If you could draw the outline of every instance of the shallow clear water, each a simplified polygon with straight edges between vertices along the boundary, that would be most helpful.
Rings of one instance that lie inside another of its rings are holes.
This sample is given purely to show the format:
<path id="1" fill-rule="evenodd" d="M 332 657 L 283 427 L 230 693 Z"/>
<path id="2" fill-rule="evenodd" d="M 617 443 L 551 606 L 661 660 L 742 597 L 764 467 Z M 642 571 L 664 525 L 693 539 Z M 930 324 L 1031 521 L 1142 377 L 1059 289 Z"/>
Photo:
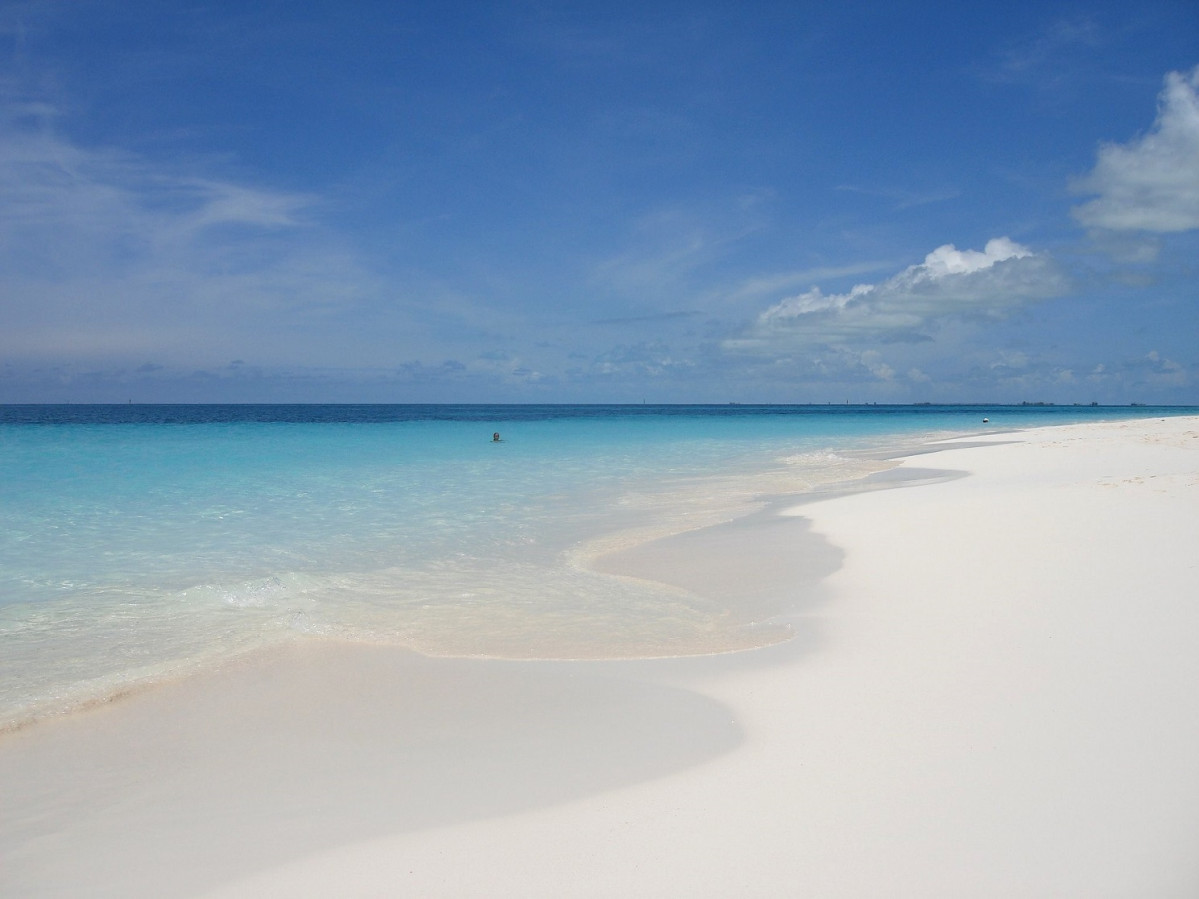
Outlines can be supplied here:
<path id="1" fill-rule="evenodd" d="M 729 519 L 750 510 L 757 498 L 861 476 L 876 467 L 860 451 L 942 433 L 1157 413 L 1150 409 L 905 407 L 155 406 L 0 406 L 0 727 L 109 696 L 139 682 L 172 676 L 249 649 L 310 635 L 397 643 L 428 653 L 524 657 L 630 656 L 720 651 L 777 640 L 778 632 L 746 621 L 714 600 L 589 571 L 586 558 L 622 543 Z"/>

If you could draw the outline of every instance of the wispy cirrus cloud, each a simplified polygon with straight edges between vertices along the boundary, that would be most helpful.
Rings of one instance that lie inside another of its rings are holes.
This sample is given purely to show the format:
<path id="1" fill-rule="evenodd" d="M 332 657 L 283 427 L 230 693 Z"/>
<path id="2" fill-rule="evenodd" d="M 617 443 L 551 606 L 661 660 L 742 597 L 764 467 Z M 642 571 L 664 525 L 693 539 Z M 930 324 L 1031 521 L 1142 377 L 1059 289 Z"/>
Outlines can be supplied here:
<path id="1" fill-rule="evenodd" d="M 961 190 L 947 187 L 924 191 L 909 190 L 901 188 L 878 188 L 847 184 L 836 186 L 836 191 L 878 198 L 888 201 L 895 210 L 902 210 L 944 202 L 961 197 Z"/>
<path id="2" fill-rule="evenodd" d="M 631 228 L 629 246 L 623 251 L 595 265 L 591 277 L 594 283 L 624 293 L 640 297 L 676 294 L 680 288 L 691 284 L 700 273 L 727 255 L 737 242 L 761 226 L 750 216 L 742 216 L 740 221 L 733 215 L 717 218 L 703 215 L 684 208 L 659 209 L 641 217 Z"/>
<path id="3" fill-rule="evenodd" d="M 991 76 L 998 80 L 1021 80 L 1029 78 L 1044 79 L 1046 71 L 1055 71 L 1063 66 L 1063 55 L 1079 49 L 1088 50 L 1100 47 L 1104 42 L 1102 30 L 1092 18 L 1083 16 L 1054 19 L 1040 30 L 1021 40 L 1011 42 L 1000 52 L 998 65 Z"/>
<path id="4" fill-rule="evenodd" d="M 85 145 L 67 136 L 60 108 L 47 100 L 25 98 L 11 88 L 0 99 L 0 355 L 29 364 L 56 356 L 89 364 L 152 358 L 202 366 L 251 350 L 250 339 L 229 326 L 233 322 L 251 325 L 272 336 L 313 329 L 311 319 L 351 306 L 370 279 L 350 254 L 312 233 L 319 197 L 264 187 L 210 173 L 220 166 L 159 161 L 117 148 Z M 298 359 L 310 354 L 311 339 L 291 354 Z M 258 350 L 278 340 L 257 340 Z"/>
<path id="5" fill-rule="evenodd" d="M 0 110 L 3 134 L 0 138 L 0 229 L 7 247 L 21 249 L 7 264 L 18 266 L 31 247 L 38 246 L 58 257 L 58 267 L 89 260 L 94 264 L 127 262 L 134 256 L 165 252 L 172 246 L 181 253 L 206 239 L 205 232 L 222 227 L 261 229 L 296 228 L 304 223 L 303 214 L 317 200 L 313 196 L 260 188 L 177 170 L 121 150 L 81 146 L 60 135 L 54 126 L 58 111 L 47 103 L 16 102 Z"/>
<path id="6" fill-rule="evenodd" d="M 652 314 L 593 320 L 590 324 L 595 325 L 620 325 L 661 323 L 694 318 L 702 314 L 697 310 L 682 310 L 680 311 L 670 311 Z"/>
<path id="7" fill-rule="evenodd" d="M 1072 185 L 1074 193 L 1096 197 L 1071 210 L 1075 219 L 1087 228 L 1114 231 L 1136 231 L 1156 233 L 1182 232 L 1199 228 L 1199 69 L 1198 65 L 1188 73 L 1174 72 L 1167 74 L 1164 88 L 1160 95 L 1156 119 L 1147 134 L 1123 144 L 1111 143 L 1100 146 L 1095 167 Z"/>
<path id="8" fill-rule="evenodd" d="M 730 291 L 729 296 L 733 299 L 761 298 L 766 295 L 777 295 L 783 291 L 795 288 L 801 285 L 831 279 L 854 277 L 883 270 L 888 267 L 887 263 L 880 261 L 867 261 L 837 266 L 825 266 L 809 268 L 793 271 L 759 276 L 745 280 Z"/>

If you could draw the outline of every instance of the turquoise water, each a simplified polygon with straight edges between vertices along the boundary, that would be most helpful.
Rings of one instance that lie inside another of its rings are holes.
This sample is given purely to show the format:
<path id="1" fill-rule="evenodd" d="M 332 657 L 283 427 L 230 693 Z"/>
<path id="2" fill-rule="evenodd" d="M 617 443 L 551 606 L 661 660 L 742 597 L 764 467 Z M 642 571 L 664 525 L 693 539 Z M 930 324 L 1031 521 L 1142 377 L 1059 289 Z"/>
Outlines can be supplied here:
<path id="1" fill-rule="evenodd" d="M 435 654 L 515 657 L 610 657 L 722 651 L 777 640 L 777 628 L 745 620 L 717 602 L 667 588 L 593 573 L 585 562 L 605 549 L 746 514 L 761 497 L 862 476 L 878 467 L 863 451 L 954 433 L 1188 410 L 988 407 L 67 406 L 0 406 L 0 727 L 108 697 L 137 684 L 172 677 L 255 648 L 315 637 L 388 642 Z"/>

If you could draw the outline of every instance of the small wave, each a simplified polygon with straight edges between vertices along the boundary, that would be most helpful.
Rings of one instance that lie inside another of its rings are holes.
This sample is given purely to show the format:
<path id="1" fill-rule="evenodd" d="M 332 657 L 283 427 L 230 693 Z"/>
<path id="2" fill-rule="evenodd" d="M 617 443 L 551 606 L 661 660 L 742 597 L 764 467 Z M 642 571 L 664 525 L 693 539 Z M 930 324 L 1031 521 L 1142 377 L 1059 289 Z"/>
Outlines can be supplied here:
<path id="1" fill-rule="evenodd" d="M 212 605 L 238 609 L 255 610 L 284 609 L 290 600 L 304 595 L 312 589 L 312 578 L 295 573 L 286 573 L 230 583 L 218 583 L 202 584 L 182 590 L 178 595 L 181 600 L 197 606 Z"/>
<path id="2" fill-rule="evenodd" d="M 264 580 L 247 582 L 239 587 L 224 591 L 222 598 L 229 605 L 240 608 L 254 607 L 259 608 L 266 607 L 286 592 L 283 582 L 277 577 L 271 577 Z"/>
<path id="3" fill-rule="evenodd" d="M 828 450 L 793 454 L 781 457 L 778 461 L 785 464 L 795 466 L 830 465 L 848 462 L 848 458 Z"/>

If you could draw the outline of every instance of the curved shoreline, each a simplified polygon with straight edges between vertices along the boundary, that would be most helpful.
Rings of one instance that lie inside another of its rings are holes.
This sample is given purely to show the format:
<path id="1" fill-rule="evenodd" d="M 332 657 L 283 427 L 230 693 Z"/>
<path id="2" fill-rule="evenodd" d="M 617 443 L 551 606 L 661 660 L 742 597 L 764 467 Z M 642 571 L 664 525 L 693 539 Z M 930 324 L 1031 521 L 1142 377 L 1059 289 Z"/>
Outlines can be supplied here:
<path id="1" fill-rule="evenodd" d="M 291 644 L 325 640 L 392 645 L 439 658 L 488 658 L 518 660 L 557 660 L 662 658 L 743 651 L 788 639 L 785 625 L 766 624 L 747 628 L 740 627 L 739 609 L 726 609 L 723 597 L 708 595 L 693 609 L 688 604 L 697 594 L 681 589 L 673 599 L 667 591 L 646 598 L 668 610 L 674 605 L 697 621 L 680 621 L 678 633 L 655 636 L 652 626 L 634 642 L 632 631 L 621 633 L 621 622 L 607 621 L 608 639 L 601 641 L 595 631 L 561 634 L 574 639 L 538 649 L 535 617 L 524 624 L 525 640 L 514 642 L 506 652 L 499 641 L 477 647 L 438 639 L 436 619 L 428 624 L 403 607 L 394 621 L 381 615 L 382 633 L 372 633 L 369 620 L 360 621 L 357 628 L 316 615 L 312 631 L 290 629 L 283 618 L 305 618 L 306 611 L 279 611 L 279 621 L 263 621 L 270 628 L 258 634 L 231 631 L 225 636 L 242 639 L 244 646 L 193 647 L 193 654 L 161 658 L 139 671 L 111 670 L 73 684 L 46 682 L 42 699 L 22 706 L 7 706 L 0 715 L 0 733 L 17 731 L 51 719 L 126 700 L 129 696 L 235 664 L 240 657 L 274 652 Z M 607 532 L 565 552 L 560 564 L 545 570 L 546 575 L 565 574 L 564 587 L 575 569 L 584 574 L 621 575 L 587 563 L 613 545 L 638 545 L 711 526 L 713 520 L 722 525 L 752 514 L 768 500 L 756 497 L 755 490 L 784 483 L 793 476 L 784 464 L 715 476 L 716 506 L 708 507 L 683 490 L 663 507 L 632 515 L 633 529 Z M 665 581 L 632 577 L 640 590 L 657 590 Z M 380 590 L 369 571 L 362 575 L 360 587 Z M 312 612 L 306 591 L 290 605 Z M 472 578 L 485 584 L 485 572 L 463 573 L 464 586 Z M 725 622 L 722 630 L 704 627 L 704 614 L 712 615 L 712 623 Z M 521 621 L 496 618 L 496 627 L 520 625 Z M 399 633 L 387 632 L 398 623 L 408 626 Z M 819 487 L 843 484 L 836 479 Z M 282 574 L 263 579 L 276 583 Z M 649 616 L 639 625 L 654 624 Z M 668 510 L 675 520 L 661 517 Z"/>
<path id="2" fill-rule="evenodd" d="M 1199 883 L 1192 852 L 1199 795 L 1199 720 L 1191 712 L 1198 673 L 1199 610 L 1193 599 L 1193 545 L 1199 545 L 1199 418 L 1034 429 L 1000 445 L 963 449 L 970 439 L 940 445 L 931 466 L 970 471 L 971 477 L 815 499 L 794 510 L 845 559 L 793 613 L 802 625 L 791 643 L 722 656 L 618 662 L 517 662 L 426 659 L 379 647 L 300 647 L 0 739 L 0 782 L 4 795 L 2 891 L 23 895 L 54 889 L 112 895 L 288 896 L 409 894 L 593 895 L 893 895 L 1182 894 Z M 800 534 L 807 524 L 785 520 L 764 530 Z M 738 540 L 735 523 L 705 537 Z"/>

